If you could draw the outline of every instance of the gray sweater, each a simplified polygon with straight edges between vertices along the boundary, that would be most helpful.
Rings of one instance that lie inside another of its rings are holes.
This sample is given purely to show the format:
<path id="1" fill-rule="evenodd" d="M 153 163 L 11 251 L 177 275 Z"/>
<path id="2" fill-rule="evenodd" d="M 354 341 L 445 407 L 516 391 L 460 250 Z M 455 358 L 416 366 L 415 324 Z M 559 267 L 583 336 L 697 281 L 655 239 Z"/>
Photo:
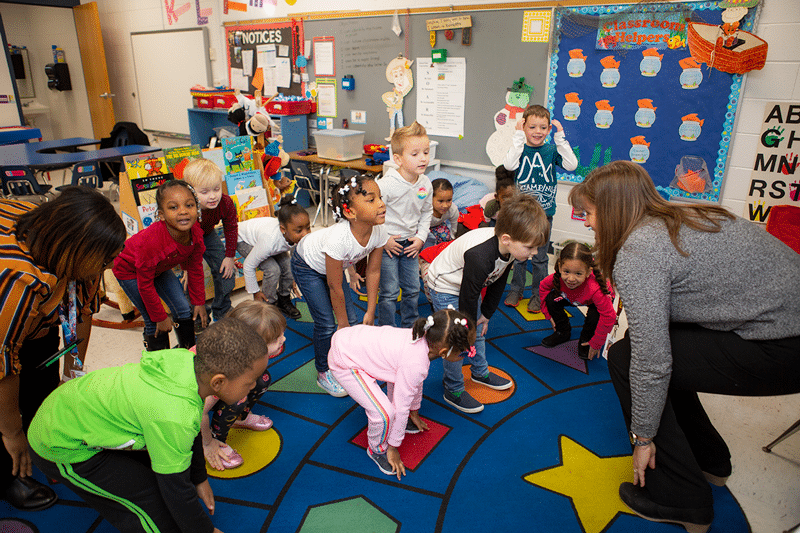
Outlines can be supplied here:
<path id="1" fill-rule="evenodd" d="M 632 347 L 630 374 L 632 398 L 632 432 L 645 438 L 656 435 L 664 406 L 672 368 L 672 357 L 668 327 L 671 322 L 694 323 L 709 329 L 735 332 L 744 339 L 763 340 L 787 338 L 800 335 L 800 255 L 756 225 L 741 218 L 725 220 L 719 233 L 700 232 L 683 227 L 679 234 L 681 247 L 690 256 L 682 257 L 671 243 L 665 225 L 658 219 L 646 220 L 632 232 L 618 253 L 613 276 L 626 311 Z"/>

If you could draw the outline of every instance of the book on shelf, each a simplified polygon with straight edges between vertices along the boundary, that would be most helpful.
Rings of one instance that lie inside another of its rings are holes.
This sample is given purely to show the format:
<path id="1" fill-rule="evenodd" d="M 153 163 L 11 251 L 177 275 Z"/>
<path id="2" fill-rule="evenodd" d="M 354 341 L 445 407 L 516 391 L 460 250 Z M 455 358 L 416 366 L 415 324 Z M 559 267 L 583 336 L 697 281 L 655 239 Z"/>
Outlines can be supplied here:
<path id="1" fill-rule="evenodd" d="M 252 138 L 249 136 L 237 136 L 239 137 L 226 138 L 222 139 L 221 146 L 224 156 L 225 168 L 225 172 L 229 173 L 255 169 L 252 148 Z"/>
<path id="2" fill-rule="evenodd" d="M 202 152 L 199 145 L 188 145 L 171 148 L 168 148 L 163 150 L 167 166 L 170 172 L 178 179 L 183 179 L 183 170 L 188 163 L 194 160 L 203 158 Z"/>
<path id="3" fill-rule="evenodd" d="M 126 172 L 129 179 L 143 178 L 167 174 L 169 171 L 164 155 L 163 151 L 150 152 L 152 153 L 130 155 L 123 158 Z"/>

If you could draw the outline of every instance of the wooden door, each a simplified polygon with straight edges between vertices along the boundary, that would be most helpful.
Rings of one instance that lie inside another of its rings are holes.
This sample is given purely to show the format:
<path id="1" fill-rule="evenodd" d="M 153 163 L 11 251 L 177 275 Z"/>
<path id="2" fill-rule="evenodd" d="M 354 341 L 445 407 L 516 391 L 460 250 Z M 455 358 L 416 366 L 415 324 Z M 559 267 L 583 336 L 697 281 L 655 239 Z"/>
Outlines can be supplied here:
<path id="1" fill-rule="evenodd" d="M 96 1 L 73 7 L 74 18 L 81 56 L 93 129 L 94 139 L 100 139 L 109 135 L 115 124 L 115 119 L 110 90 L 104 47 Z"/>

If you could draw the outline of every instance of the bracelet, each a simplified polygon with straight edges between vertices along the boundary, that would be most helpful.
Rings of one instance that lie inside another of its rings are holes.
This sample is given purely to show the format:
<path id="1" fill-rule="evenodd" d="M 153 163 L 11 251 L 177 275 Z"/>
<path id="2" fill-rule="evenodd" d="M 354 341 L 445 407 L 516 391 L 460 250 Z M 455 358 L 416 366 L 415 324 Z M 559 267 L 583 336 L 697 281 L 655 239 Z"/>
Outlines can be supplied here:
<path id="1" fill-rule="evenodd" d="M 634 439 L 633 445 L 639 447 L 647 446 L 651 444 L 653 440 L 640 440 L 637 438 L 638 439 Z"/>

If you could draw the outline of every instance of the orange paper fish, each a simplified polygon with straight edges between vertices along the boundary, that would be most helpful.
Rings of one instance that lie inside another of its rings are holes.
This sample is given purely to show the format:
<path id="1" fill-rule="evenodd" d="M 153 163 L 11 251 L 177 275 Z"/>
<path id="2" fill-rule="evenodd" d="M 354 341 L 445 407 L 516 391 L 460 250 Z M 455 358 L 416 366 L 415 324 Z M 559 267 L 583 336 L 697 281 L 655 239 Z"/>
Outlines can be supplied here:
<path id="1" fill-rule="evenodd" d="M 600 60 L 601 64 L 606 68 L 615 69 L 619 67 L 620 63 L 619 61 L 615 61 L 613 54 L 612 56 L 606 56 Z"/>
<path id="2" fill-rule="evenodd" d="M 692 121 L 697 122 L 702 126 L 704 122 L 704 119 L 699 119 L 699 118 L 696 113 L 692 113 L 682 117 L 682 121 Z"/>
<path id="3" fill-rule="evenodd" d="M 572 93 L 567 93 L 565 94 L 565 98 L 567 102 L 573 102 L 578 104 L 578 105 L 582 104 L 582 100 L 578 98 L 580 97 L 579 96 L 577 92 L 570 92 Z"/>
<path id="4" fill-rule="evenodd" d="M 584 60 L 587 59 L 587 56 L 583 56 L 582 49 L 573 49 L 568 52 L 571 59 L 582 59 Z"/>
<path id="5" fill-rule="evenodd" d="M 654 110 L 658 109 L 652 105 L 652 100 L 650 99 L 640 99 L 638 100 L 637 101 L 637 105 L 641 108 L 648 108 Z"/>
<path id="6" fill-rule="evenodd" d="M 595 103 L 596 106 L 598 110 L 602 110 L 613 111 L 614 107 L 609 105 L 609 100 L 600 100 Z"/>
<path id="7" fill-rule="evenodd" d="M 646 57 L 651 56 L 658 57 L 659 60 L 663 59 L 663 54 L 659 54 L 656 48 L 649 48 L 642 51 L 643 56 Z"/>
<path id="8" fill-rule="evenodd" d="M 679 64 L 682 69 L 700 68 L 700 64 L 698 64 L 691 56 L 683 59 L 679 60 Z"/>
<path id="9" fill-rule="evenodd" d="M 634 145 L 644 145 L 648 147 L 649 147 L 651 143 L 645 141 L 645 137 L 643 136 L 635 136 L 630 139 L 631 143 Z"/>

